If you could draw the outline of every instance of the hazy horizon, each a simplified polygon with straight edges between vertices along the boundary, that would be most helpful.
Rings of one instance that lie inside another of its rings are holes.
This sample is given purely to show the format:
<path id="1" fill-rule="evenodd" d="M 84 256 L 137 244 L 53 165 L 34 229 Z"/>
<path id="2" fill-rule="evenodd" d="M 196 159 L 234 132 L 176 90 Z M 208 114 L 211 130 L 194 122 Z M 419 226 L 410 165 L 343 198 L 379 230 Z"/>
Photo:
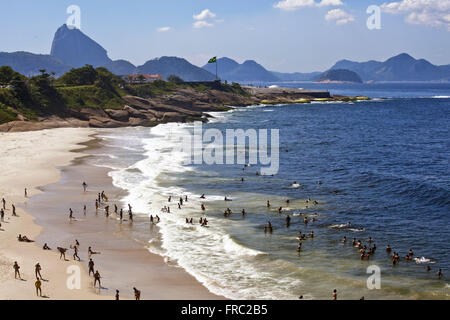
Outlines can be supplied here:
<path id="1" fill-rule="evenodd" d="M 436 65 L 449 65 L 450 47 L 450 0 L 440 1 L 412 0 L 408 1 L 322 0 L 250 0 L 236 4 L 232 1 L 225 3 L 217 1 L 177 1 L 153 2 L 137 1 L 130 3 L 112 3 L 102 0 L 91 2 L 85 0 L 36 3 L 30 0 L 22 0 L 10 4 L 0 12 L 0 27 L 8 32 L 2 32 L 0 52 L 26 51 L 41 54 L 49 54 L 55 30 L 66 22 L 69 15 L 66 11 L 70 5 L 78 5 L 81 11 L 81 31 L 104 47 L 112 60 L 125 59 L 136 65 L 143 65 L 146 61 L 163 56 L 181 56 L 197 66 L 203 66 L 211 56 L 231 58 L 241 63 L 246 60 L 255 60 L 269 70 L 283 72 L 303 72 L 324 71 L 342 59 L 357 61 L 377 60 L 382 61 L 401 53 L 407 53 L 417 59 L 425 59 Z M 370 5 L 378 5 L 381 9 L 381 29 L 369 30 L 365 23 L 369 16 L 366 11 Z"/>

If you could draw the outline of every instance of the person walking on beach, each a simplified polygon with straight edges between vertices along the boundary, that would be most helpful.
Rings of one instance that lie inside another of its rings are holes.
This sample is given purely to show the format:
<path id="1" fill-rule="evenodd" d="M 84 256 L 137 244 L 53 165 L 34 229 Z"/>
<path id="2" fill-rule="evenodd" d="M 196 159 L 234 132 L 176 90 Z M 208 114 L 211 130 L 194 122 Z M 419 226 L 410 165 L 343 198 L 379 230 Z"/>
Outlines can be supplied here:
<path id="1" fill-rule="evenodd" d="M 441 269 L 439 269 L 437 275 L 438 275 L 438 279 L 441 279 L 443 276 Z"/>
<path id="2" fill-rule="evenodd" d="M 134 287 L 133 287 L 135 298 L 135 300 L 140 300 L 141 292 L 137 289 Z"/>
<path id="3" fill-rule="evenodd" d="M 83 211 L 84 216 L 86 216 L 87 210 L 86 204 L 85 206 L 84 204 Z"/>
<path id="4" fill-rule="evenodd" d="M 6 210 L 6 201 L 3 197 L 2 200 L 3 209 Z"/>
<path id="5" fill-rule="evenodd" d="M 101 277 L 98 271 L 99 270 L 97 270 L 94 275 L 94 287 L 95 287 L 97 282 L 99 283 L 99 287 L 101 290 L 101 280 L 100 282 Z"/>
<path id="6" fill-rule="evenodd" d="M 86 192 L 87 190 L 87 186 L 86 182 L 83 182 L 82 187 L 83 185 L 83 191 Z"/>
<path id="7" fill-rule="evenodd" d="M 95 206 L 97 212 L 99 207 L 99 202 L 97 198 L 95 201 Z"/>
<path id="8" fill-rule="evenodd" d="M 12 216 L 17 216 L 16 213 L 16 208 L 14 204 L 12 204 Z"/>
<path id="9" fill-rule="evenodd" d="M 42 298 L 42 293 L 41 286 L 42 284 L 40 280 L 38 279 L 40 278 L 36 278 L 35 284 L 36 290 L 36 292 L 37 296 L 41 296 Z"/>
<path id="10" fill-rule="evenodd" d="M 95 274 L 94 269 L 94 265 L 95 265 L 92 259 L 91 258 L 88 264 L 88 268 L 89 272 L 88 273 L 90 277 L 91 273 L 91 271 L 93 275 Z"/>
<path id="11" fill-rule="evenodd" d="M 120 219 L 122 222 L 123 218 L 123 210 L 121 207 L 120 212 Z"/>
<path id="12" fill-rule="evenodd" d="M 120 290 L 116 290 L 115 299 L 117 301 L 119 301 L 120 300 L 119 291 Z"/>
<path id="13" fill-rule="evenodd" d="M 22 280 L 20 273 L 19 268 L 20 270 L 20 267 L 17 262 L 18 261 L 15 261 L 13 267 L 15 271 L 15 278 L 16 280 L 18 276 L 20 280 L 21 278 Z"/>
<path id="14" fill-rule="evenodd" d="M 78 255 L 78 245 L 75 245 L 72 247 L 74 251 L 73 257 L 75 261 L 76 260 L 81 261 L 80 257 Z"/>
<path id="15" fill-rule="evenodd" d="M 35 266 L 35 274 L 36 278 L 44 279 L 43 278 L 41 275 L 40 270 L 41 272 L 41 267 L 39 263 L 38 262 Z"/>
<path id="16" fill-rule="evenodd" d="M 24 197 L 27 198 L 28 196 L 27 192 L 27 188 L 25 188 L 24 191 Z"/>
<path id="17" fill-rule="evenodd" d="M 69 212 L 69 220 L 75 219 L 73 217 L 73 211 L 70 207 Z"/>
<path id="18" fill-rule="evenodd" d="M 105 209 L 105 215 L 107 219 L 109 216 L 109 206 L 106 206 Z"/>
<path id="19" fill-rule="evenodd" d="M 4 209 L 0 209 L 0 218 L 2 222 L 4 221 L 4 217 L 5 213 Z"/>
<path id="20" fill-rule="evenodd" d="M 114 213 L 117 214 L 118 212 L 118 208 L 116 204 L 114 204 Z"/>

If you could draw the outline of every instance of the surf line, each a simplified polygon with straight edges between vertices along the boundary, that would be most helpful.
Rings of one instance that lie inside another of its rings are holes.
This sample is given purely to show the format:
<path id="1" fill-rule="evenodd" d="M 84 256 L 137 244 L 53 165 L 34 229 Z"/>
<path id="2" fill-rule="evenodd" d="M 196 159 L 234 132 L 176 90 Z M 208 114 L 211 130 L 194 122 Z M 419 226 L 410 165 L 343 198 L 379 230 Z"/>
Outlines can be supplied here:
<path id="1" fill-rule="evenodd" d="M 211 128 L 203 130 L 203 123 L 198 121 L 194 123 L 194 128 L 193 132 L 185 132 L 180 136 L 176 137 L 181 143 L 181 147 L 179 151 L 186 155 L 183 162 L 186 165 L 194 164 L 199 165 L 205 164 L 210 165 L 216 164 L 221 165 L 225 164 L 230 165 L 240 164 L 243 165 L 261 165 L 260 173 L 263 175 L 274 175 L 278 173 L 279 167 L 279 152 L 280 148 L 279 139 L 279 129 L 270 129 L 270 142 L 269 144 L 268 129 L 249 129 L 245 130 L 241 129 L 225 129 L 225 139 L 223 133 L 219 129 Z M 267 150 L 270 144 L 270 156 Z M 248 163 L 245 159 L 248 158 Z"/>

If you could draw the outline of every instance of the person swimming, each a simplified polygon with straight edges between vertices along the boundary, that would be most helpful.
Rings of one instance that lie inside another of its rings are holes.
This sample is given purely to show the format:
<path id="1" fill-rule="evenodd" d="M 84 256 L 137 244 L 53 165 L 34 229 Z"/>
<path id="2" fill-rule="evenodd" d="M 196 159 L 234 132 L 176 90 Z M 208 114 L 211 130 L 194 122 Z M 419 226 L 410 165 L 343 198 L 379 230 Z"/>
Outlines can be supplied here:
<path id="1" fill-rule="evenodd" d="M 387 245 L 386 250 L 387 253 L 390 253 L 392 250 L 390 246 L 391 245 Z"/>

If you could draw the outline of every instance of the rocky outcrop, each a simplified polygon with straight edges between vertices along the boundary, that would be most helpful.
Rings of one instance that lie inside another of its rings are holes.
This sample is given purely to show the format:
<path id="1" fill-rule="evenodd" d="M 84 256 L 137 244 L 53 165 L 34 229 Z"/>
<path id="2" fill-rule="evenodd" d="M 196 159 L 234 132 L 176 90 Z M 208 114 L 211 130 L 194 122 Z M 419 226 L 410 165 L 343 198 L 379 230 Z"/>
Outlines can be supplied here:
<path id="1" fill-rule="evenodd" d="M 44 118 L 37 121 L 28 121 L 24 118 L 20 121 L 15 121 L 0 125 L 0 131 L 25 131 L 61 127 L 81 127 L 112 128 L 130 126 L 154 126 L 160 123 L 174 122 L 209 121 L 207 112 L 218 111 L 226 111 L 232 106 L 242 106 L 259 104 L 263 103 L 268 104 L 308 103 L 312 101 L 352 101 L 364 99 L 364 97 L 353 98 L 341 96 L 331 96 L 328 92 L 281 88 L 266 88 L 244 87 L 244 93 L 236 93 L 232 91 L 216 90 L 216 89 L 201 91 L 188 87 L 183 86 L 174 92 L 147 99 L 131 95 L 122 97 L 125 103 L 123 107 L 118 109 L 84 108 L 80 110 L 69 110 L 69 117 L 65 119 L 54 117 Z"/>

